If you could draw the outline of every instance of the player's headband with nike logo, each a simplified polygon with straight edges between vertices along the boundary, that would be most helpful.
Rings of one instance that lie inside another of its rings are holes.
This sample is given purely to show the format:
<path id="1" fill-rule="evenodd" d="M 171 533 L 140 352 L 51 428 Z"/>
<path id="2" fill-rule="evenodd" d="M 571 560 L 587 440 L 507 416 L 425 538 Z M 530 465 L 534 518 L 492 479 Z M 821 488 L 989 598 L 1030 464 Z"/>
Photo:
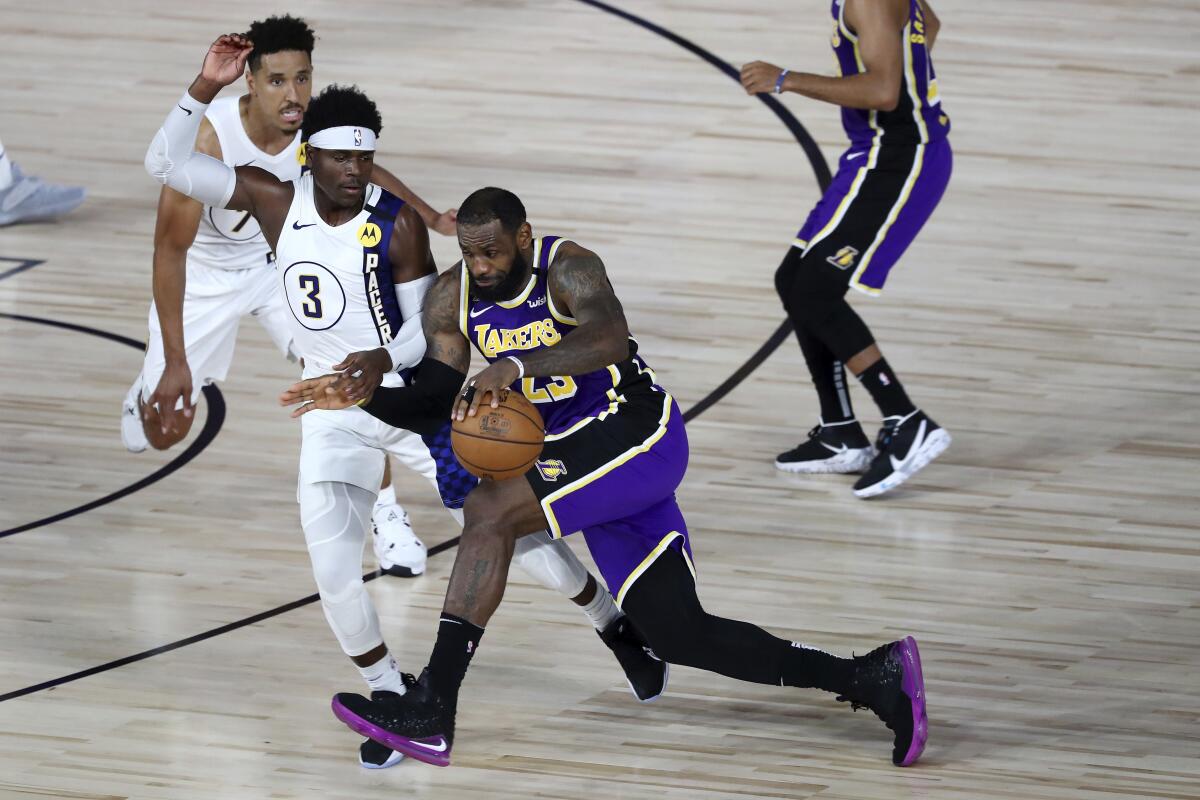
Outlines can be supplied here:
<path id="1" fill-rule="evenodd" d="M 318 149 L 356 151 L 374 151 L 376 147 L 376 134 L 368 128 L 348 126 L 340 126 L 324 129 L 314 133 L 308 138 L 308 144 Z"/>

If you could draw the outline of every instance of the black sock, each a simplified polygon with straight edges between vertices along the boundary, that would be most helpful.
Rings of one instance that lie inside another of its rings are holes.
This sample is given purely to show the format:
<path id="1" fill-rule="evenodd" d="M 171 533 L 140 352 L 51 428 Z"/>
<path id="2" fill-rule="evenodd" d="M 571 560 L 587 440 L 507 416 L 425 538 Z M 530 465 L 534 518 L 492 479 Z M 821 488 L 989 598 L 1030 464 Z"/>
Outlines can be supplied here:
<path id="1" fill-rule="evenodd" d="M 428 665 L 431 688 L 439 695 L 453 705 L 457 701 L 458 692 L 483 633 L 484 629 L 456 616 L 443 613 L 440 622 L 437 637 Z"/>
<path id="2" fill-rule="evenodd" d="M 841 658 L 820 650 L 808 648 L 797 643 L 791 643 L 782 659 L 781 678 L 781 685 L 797 687 L 813 687 L 843 695 L 849 686 L 854 670 L 853 659 Z"/>
<path id="3" fill-rule="evenodd" d="M 825 424 L 834 424 L 855 419 L 847 387 L 844 366 L 822 342 L 799 327 L 796 334 L 819 399 L 821 420 Z"/>
<path id="4" fill-rule="evenodd" d="M 884 358 L 880 358 L 876 363 L 869 367 L 857 376 L 870 393 L 885 417 L 897 416 L 904 417 L 915 410 L 902 385 Z"/>

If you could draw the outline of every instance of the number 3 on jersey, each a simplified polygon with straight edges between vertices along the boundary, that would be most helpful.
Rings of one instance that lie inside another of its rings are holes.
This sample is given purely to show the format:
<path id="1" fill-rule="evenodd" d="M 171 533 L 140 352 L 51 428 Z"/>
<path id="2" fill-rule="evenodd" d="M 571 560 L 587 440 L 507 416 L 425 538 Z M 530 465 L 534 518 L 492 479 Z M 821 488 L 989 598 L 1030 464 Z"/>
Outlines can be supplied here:
<path id="1" fill-rule="evenodd" d="M 578 387 L 571 376 L 554 376 L 549 378 L 539 379 L 528 377 L 522 379 L 522 392 L 532 403 L 548 403 L 572 397 L 576 394 Z M 535 386 L 535 380 L 543 380 L 548 381 L 541 387 Z"/>
<path id="2" fill-rule="evenodd" d="M 302 302 L 302 313 L 307 317 L 317 319 L 322 318 L 322 310 L 321 301 L 319 296 L 320 288 L 318 276 L 304 274 L 299 276 L 298 280 L 301 290 L 306 293 Z"/>

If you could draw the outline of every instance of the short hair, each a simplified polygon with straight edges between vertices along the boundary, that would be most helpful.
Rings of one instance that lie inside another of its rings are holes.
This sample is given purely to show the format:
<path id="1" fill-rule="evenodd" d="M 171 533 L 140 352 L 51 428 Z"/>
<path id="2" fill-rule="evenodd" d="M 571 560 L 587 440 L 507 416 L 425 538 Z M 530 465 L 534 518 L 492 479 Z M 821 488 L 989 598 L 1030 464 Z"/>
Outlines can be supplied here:
<path id="1" fill-rule="evenodd" d="M 327 87 L 311 100 L 304 114 L 302 126 L 302 141 L 307 141 L 311 135 L 331 127 L 351 126 L 370 129 L 378 136 L 383 128 L 380 114 L 374 102 L 367 97 L 357 86 L 343 86 L 334 84 Z"/>
<path id="2" fill-rule="evenodd" d="M 504 231 L 514 234 L 527 219 L 526 210 L 520 199 L 513 193 L 504 189 L 493 187 L 485 187 L 474 192 L 463 201 L 457 213 L 457 225 L 462 226 L 486 225 L 498 219 Z"/>
<path id="3" fill-rule="evenodd" d="M 254 21 L 245 35 L 255 45 L 248 59 L 250 71 L 257 71 L 263 56 L 282 51 L 302 51 L 311 56 L 315 43 L 315 33 L 303 19 L 287 15 L 270 17 L 264 20 Z"/>

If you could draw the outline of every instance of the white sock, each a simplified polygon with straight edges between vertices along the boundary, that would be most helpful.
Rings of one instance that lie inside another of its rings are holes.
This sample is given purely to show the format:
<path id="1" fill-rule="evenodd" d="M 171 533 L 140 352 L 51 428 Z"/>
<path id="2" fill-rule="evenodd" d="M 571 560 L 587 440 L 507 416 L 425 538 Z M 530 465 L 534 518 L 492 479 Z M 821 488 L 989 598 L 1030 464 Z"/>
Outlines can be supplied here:
<path id="1" fill-rule="evenodd" d="M 384 657 L 374 664 L 366 667 L 357 667 L 372 691 L 391 691 L 402 695 L 406 693 L 401 674 L 393 657 L 388 653 Z"/>
<path id="2" fill-rule="evenodd" d="M 388 486 L 381 488 L 375 502 L 375 510 L 377 511 L 382 507 L 397 505 L 397 500 L 395 490 L 393 485 L 389 484 Z"/>
<path id="3" fill-rule="evenodd" d="M 616 607 L 610 594 L 601 586 L 597 585 L 596 594 L 590 603 L 583 607 L 583 611 L 589 618 L 596 629 L 602 631 L 606 629 L 612 622 L 620 617 L 621 613 Z"/>
<path id="4" fill-rule="evenodd" d="M 2 142 L 0 142 L 0 190 L 6 189 L 13 183 L 12 170 L 12 166 Z"/>

